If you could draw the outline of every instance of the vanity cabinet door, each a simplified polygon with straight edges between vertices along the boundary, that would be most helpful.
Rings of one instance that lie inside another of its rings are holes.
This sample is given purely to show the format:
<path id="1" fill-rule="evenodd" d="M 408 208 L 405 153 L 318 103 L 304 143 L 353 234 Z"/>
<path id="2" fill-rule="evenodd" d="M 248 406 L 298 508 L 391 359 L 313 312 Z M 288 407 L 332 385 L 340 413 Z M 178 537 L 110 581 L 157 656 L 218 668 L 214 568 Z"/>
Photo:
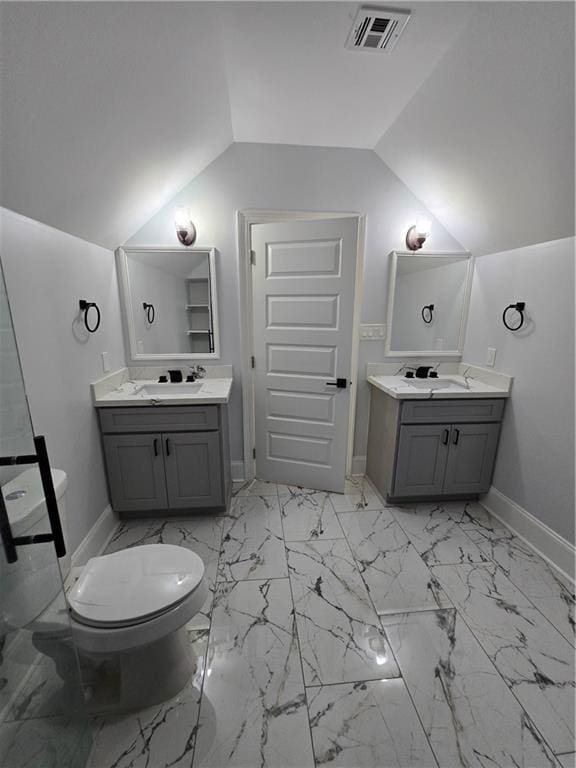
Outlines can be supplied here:
<path id="1" fill-rule="evenodd" d="M 216 432 L 196 433 L 164 433 L 162 436 L 168 496 L 168 504 L 170 508 L 219 507 L 224 503 L 222 468 L 220 449 L 220 435 Z"/>
<path id="2" fill-rule="evenodd" d="M 441 495 L 444 491 L 444 478 L 449 447 L 448 449 L 450 430 L 446 425 L 402 425 L 400 430 L 396 463 L 396 469 L 393 495 L 397 497 L 409 497 Z"/>
<path id="3" fill-rule="evenodd" d="M 167 496 L 161 434 L 132 434 L 130 435 L 103 435 L 103 443 L 113 511 L 140 511 L 164 509 L 167 507 Z"/>
<path id="4" fill-rule="evenodd" d="M 451 426 L 450 447 L 444 483 L 444 494 L 474 494 L 485 493 L 489 489 L 494 465 L 500 427 L 500 423 L 479 423 L 477 424 L 455 424 Z"/>

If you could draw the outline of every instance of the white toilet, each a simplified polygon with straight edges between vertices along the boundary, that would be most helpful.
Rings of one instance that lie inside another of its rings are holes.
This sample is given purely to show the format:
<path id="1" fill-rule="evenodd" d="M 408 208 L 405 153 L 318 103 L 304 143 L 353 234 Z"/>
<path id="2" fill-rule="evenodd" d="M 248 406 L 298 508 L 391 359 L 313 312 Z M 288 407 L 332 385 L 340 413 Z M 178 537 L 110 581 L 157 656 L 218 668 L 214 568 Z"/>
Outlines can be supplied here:
<path id="1" fill-rule="evenodd" d="M 34 571 L 22 559 L 20 575 L 17 564 L 10 566 L 8 590 L 10 609 L 4 613 L 12 627 L 25 627 L 34 630 L 33 641 L 37 649 L 52 657 L 61 676 L 65 678 L 74 645 L 77 650 L 89 708 L 96 713 L 118 712 L 150 706 L 173 696 L 186 685 L 195 668 L 195 662 L 185 626 L 202 607 L 208 595 L 203 562 L 197 554 L 183 547 L 152 543 L 93 558 L 85 565 L 67 595 L 73 643 L 68 632 L 62 632 L 62 617 L 56 620 L 60 582 L 54 567 L 54 553 L 44 549 L 45 561 L 34 560 Z M 38 470 L 31 469 L 24 472 L 3 488 L 14 535 L 35 533 L 46 528 L 47 521 Z M 63 529 L 66 535 L 65 491 L 68 482 L 64 472 L 54 469 L 52 473 Z M 59 561 L 63 579 L 69 575 L 71 559 L 68 555 Z"/>

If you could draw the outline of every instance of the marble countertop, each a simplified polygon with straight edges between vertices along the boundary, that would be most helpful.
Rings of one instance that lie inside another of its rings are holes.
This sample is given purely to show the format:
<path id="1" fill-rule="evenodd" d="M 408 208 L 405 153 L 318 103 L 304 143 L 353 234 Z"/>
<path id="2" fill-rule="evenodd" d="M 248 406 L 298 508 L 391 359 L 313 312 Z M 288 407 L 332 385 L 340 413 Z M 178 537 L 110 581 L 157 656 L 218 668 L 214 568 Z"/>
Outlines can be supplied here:
<path id="1" fill-rule="evenodd" d="M 449 399 L 484 398 L 506 398 L 510 396 L 510 391 L 472 378 L 457 375 L 441 376 L 436 379 L 428 380 L 419 379 L 415 385 L 401 376 L 370 375 L 367 380 L 370 384 L 396 399 Z"/>
<path id="2" fill-rule="evenodd" d="M 147 386 L 158 386 L 158 379 L 134 379 L 118 382 L 117 386 L 107 391 L 94 393 L 93 400 L 94 406 L 98 408 L 108 407 L 156 405 L 189 405 L 226 404 L 229 400 L 233 382 L 232 377 L 205 377 L 194 382 L 201 387 L 197 392 L 184 391 L 190 388 L 190 384 L 164 384 L 162 388 L 170 390 L 151 393 L 146 391 Z"/>

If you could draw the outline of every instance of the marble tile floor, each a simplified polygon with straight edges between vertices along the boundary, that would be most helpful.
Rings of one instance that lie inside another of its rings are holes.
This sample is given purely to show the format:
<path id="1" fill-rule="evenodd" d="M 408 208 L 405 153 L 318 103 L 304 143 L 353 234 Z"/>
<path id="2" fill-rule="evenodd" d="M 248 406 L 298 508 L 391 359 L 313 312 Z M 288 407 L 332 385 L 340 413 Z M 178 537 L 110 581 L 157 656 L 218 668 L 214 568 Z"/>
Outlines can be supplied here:
<path id="1" fill-rule="evenodd" d="M 199 668 L 187 687 L 173 700 L 141 712 L 93 720 L 95 737 L 89 768 L 257 768 L 312 768 L 320 766 L 399 768 L 505 768 L 574 767 L 574 596 L 569 583 L 475 503 L 387 507 L 366 480 L 354 478 L 342 496 L 258 481 L 240 488 L 227 515 L 193 517 L 186 520 L 132 521 L 120 524 L 109 550 L 160 541 L 192 547 L 205 560 L 211 593 L 200 615 L 188 629 Z M 7 738 L 27 719 L 41 732 L 43 720 L 66 735 L 67 721 L 36 702 L 33 690 L 25 690 L 15 704 Z M 40 762 L 10 762 L 9 767 L 40 766 Z M 77 768 L 78 762 L 65 761 L 57 768 Z M 36 675 L 29 686 L 42 684 L 42 675 Z M 34 734 L 27 749 L 34 754 Z"/>

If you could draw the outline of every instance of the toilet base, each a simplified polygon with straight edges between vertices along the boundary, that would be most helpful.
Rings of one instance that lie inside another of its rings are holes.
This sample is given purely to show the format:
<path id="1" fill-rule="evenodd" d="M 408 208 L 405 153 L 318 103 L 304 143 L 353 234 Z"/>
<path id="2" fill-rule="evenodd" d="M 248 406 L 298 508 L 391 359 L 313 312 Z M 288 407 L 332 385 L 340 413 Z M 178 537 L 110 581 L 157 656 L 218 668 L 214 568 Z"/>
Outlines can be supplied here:
<path id="1" fill-rule="evenodd" d="M 196 660 L 185 626 L 175 632 L 150 644 L 124 652 L 102 653 L 80 649 L 68 635 L 63 638 L 60 633 L 35 633 L 33 641 L 36 648 L 53 659 L 57 670 L 64 684 L 77 685 L 77 677 L 72 673 L 75 665 L 71 663 L 71 656 L 77 651 L 88 714 L 94 715 L 111 714 L 144 709 L 172 698 L 184 688 L 196 670 Z"/>

